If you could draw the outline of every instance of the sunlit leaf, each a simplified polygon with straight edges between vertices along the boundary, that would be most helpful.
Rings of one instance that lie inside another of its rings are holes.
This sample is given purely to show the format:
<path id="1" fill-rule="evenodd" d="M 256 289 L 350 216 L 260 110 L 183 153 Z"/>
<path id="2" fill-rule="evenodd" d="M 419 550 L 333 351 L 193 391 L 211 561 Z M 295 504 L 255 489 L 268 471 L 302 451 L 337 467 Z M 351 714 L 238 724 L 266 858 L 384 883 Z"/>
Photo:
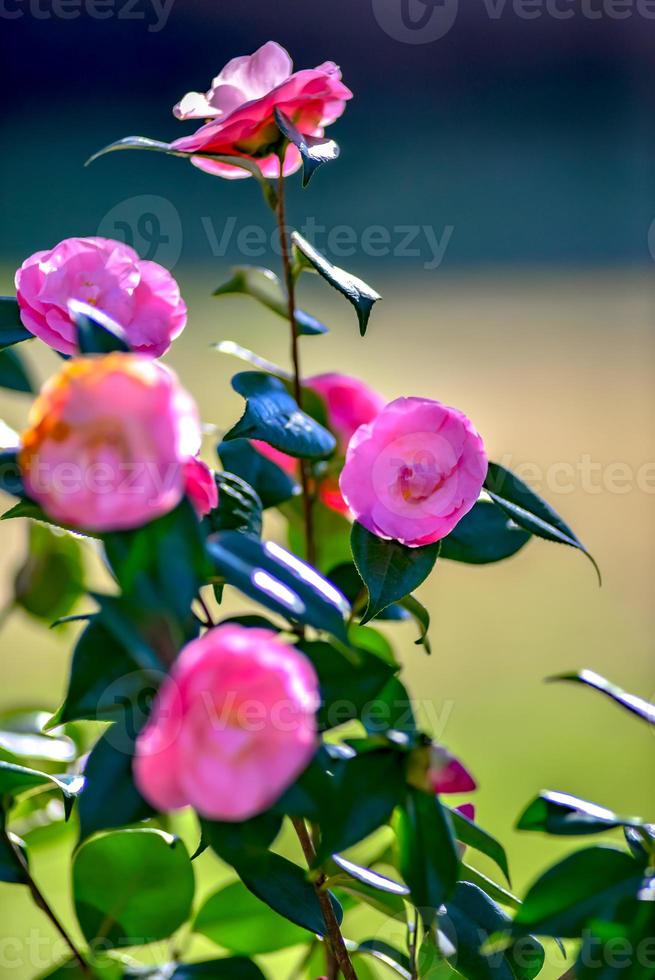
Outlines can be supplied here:
<path id="1" fill-rule="evenodd" d="M 281 916 L 249 891 L 241 880 L 232 883 L 212 894 L 200 908 L 193 922 L 193 931 L 206 937 L 218 945 L 234 953 L 250 956 L 273 952 L 307 942 L 308 937 L 305 929 Z"/>
<path id="2" fill-rule="evenodd" d="M 599 833 L 621 826 L 639 826 L 642 822 L 638 817 L 621 817 L 606 808 L 582 799 L 561 792 L 542 792 L 526 809 L 518 820 L 517 829 L 539 831 L 555 835 L 572 836 Z"/>
<path id="3" fill-rule="evenodd" d="M 471 564 L 485 564 L 499 561 L 515 555 L 530 540 L 531 534 L 517 525 L 496 504 L 481 499 L 459 522 L 451 533 L 442 540 L 440 558 Z"/>
<path id="4" fill-rule="evenodd" d="M 300 492 L 299 484 L 283 470 L 255 449 L 247 439 L 234 439 L 218 445 L 218 453 L 225 470 L 238 476 L 250 485 L 261 499 L 264 508 L 275 507 Z"/>
<path id="5" fill-rule="evenodd" d="M 123 328 L 103 312 L 88 304 L 77 300 L 69 300 L 68 307 L 69 313 L 77 329 L 77 338 L 80 354 L 104 354 L 112 352 L 129 352 L 131 348 Z"/>
<path id="6" fill-rule="evenodd" d="M 288 315 L 287 299 L 280 278 L 270 269 L 252 266 L 239 266 L 232 269 L 232 278 L 214 291 L 213 296 L 218 297 L 228 295 L 246 295 L 255 299 L 265 307 L 287 321 Z M 301 310 L 296 310 L 296 326 L 298 335 L 319 335 L 327 332 L 327 327 L 311 315 Z"/>
<path id="7" fill-rule="evenodd" d="M 322 165 L 337 159 L 340 151 L 338 145 L 332 140 L 323 136 L 318 137 L 302 134 L 288 117 L 279 108 L 275 108 L 274 113 L 276 122 L 283 135 L 299 150 L 303 164 L 303 187 L 307 186 L 317 169 Z"/>
<path id="8" fill-rule="evenodd" d="M 548 678 L 552 681 L 564 681 L 581 684 L 596 690 L 603 694 L 622 707 L 651 724 L 655 724 L 655 706 L 642 698 L 624 691 L 592 670 L 585 669 L 581 671 L 563 674 Z"/>

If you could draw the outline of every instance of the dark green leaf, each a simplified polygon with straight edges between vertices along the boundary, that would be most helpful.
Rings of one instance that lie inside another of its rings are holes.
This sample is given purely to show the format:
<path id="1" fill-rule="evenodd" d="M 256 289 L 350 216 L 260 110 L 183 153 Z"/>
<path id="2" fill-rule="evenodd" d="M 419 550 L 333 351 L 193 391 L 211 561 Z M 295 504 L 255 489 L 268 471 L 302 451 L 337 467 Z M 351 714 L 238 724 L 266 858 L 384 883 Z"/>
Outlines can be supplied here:
<path id="1" fill-rule="evenodd" d="M 361 577 L 369 592 L 369 603 L 361 623 L 367 623 L 388 606 L 408 596 L 426 579 L 432 570 L 439 554 L 439 543 L 417 548 L 408 548 L 395 541 L 385 540 L 371 533 L 359 523 L 355 523 L 352 528 L 351 541 L 354 562 Z"/>
<path id="2" fill-rule="evenodd" d="M 639 827 L 628 826 L 624 827 L 624 835 L 627 843 L 632 853 L 639 861 L 643 862 L 650 859 L 651 852 L 655 855 L 655 824 L 645 824 Z"/>
<path id="3" fill-rule="evenodd" d="M 73 862 L 73 887 L 76 912 L 83 934 L 89 942 L 100 939 L 108 944 L 121 946 L 144 945 L 168 937 L 180 927 L 189 916 L 194 894 L 194 875 L 188 854 L 181 840 L 157 830 L 143 829 L 115 831 L 86 842 L 76 852 Z"/>
<path id="4" fill-rule="evenodd" d="M 406 885 L 393 880 L 370 869 L 362 867 L 335 853 L 331 859 L 340 871 L 344 872 L 348 877 L 370 888 L 400 897 L 409 896 L 409 890 Z"/>
<path id="5" fill-rule="evenodd" d="M 70 613 L 85 589 L 83 556 L 79 540 L 68 533 L 52 529 L 44 524 L 32 523 L 29 528 L 28 551 L 27 558 L 17 573 L 14 582 L 14 595 L 16 604 L 29 614 L 50 624 L 55 620 Z"/>
<path id="6" fill-rule="evenodd" d="M 212 894 L 200 908 L 193 923 L 193 931 L 205 936 L 218 945 L 234 953 L 251 956 L 273 952 L 307 942 L 308 937 L 305 929 L 281 916 L 249 891 L 241 881 L 236 881 Z"/>
<path id="7" fill-rule="evenodd" d="M 328 751 L 330 747 L 323 744 L 319 748 L 309 765 L 296 781 L 283 795 L 275 805 L 274 809 L 276 813 L 297 817 L 304 817 L 316 823 L 332 804 L 335 784 L 334 771 L 337 763 Z"/>
<path id="8" fill-rule="evenodd" d="M 550 678 L 551 681 L 565 681 L 582 684 L 597 690 L 627 710 L 651 724 L 655 724 L 655 706 L 639 697 L 625 692 L 592 670 L 585 669 L 578 672 L 562 674 Z"/>
<path id="9" fill-rule="evenodd" d="M 26 393 L 32 393 L 35 389 L 31 378 L 19 354 L 11 348 L 0 349 L 0 387 L 10 390 Z M 0 332 L 0 340 L 2 335 Z"/>
<path id="10" fill-rule="evenodd" d="M 411 595 L 406 595 L 400 602 L 401 607 L 411 614 L 419 626 L 420 632 L 419 638 L 415 642 L 416 645 L 423 646 L 427 654 L 431 655 L 432 650 L 428 634 L 430 626 L 430 616 L 428 611 L 416 597 Z"/>
<path id="11" fill-rule="evenodd" d="M 300 487 L 287 473 L 256 450 L 247 439 L 235 439 L 228 442 L 222 442 L 218 447 L 218 454 L 223 465 L 227 471 L 238 476 L 250 485 L 259 496 L 264 508 L 274 507 L 300 492 Z"/>
<path id="12" fill-rule="evenodd" d="M 460 873 L 460 880 L 464 882 L 468 882 L 478 886 L 483 891 L 494 901 L 500 904 L 511 908 L 515 910 L 521 906 L 521 901 L 514 895 L 480 872 L 476 869 L 462 862 Z"/>
<path id="13" fill-rule="evenodd" d="M 18 461 L 18 453 L 17 449 L 4 449 L 0 451 L 0 490 L 13 496 L 22 497 L 25 492 L 21 473 Z M 3 519 L 12 515 L 11 511 L 3 515 Z"/>
<path id="14" fill-rule="evenodd" d="M 348 659 L 337 649 L 326 642 L 303 641 L 299 646 L 312 662 L 319 678 L 322 702 L 318 717 L 319 726 L 323 729 L 333 728 L 359 717 L 365 706 L 375 699 L 395 671 L 394 667 L 374 654 L 362 649 L 352 650 L 352 660 Z"/>
<path id="15" fill-rule="evenodd" d="M 275 448 L 292 456 L 313 459 L 320 459 L 330 456 L 336 445 L 335 437 L 298 407 L 297 403 L 281 380 L 270 375 L 253 371 L 236 374 L 232 380 L 232 388 L 246 399 L 246 409 L 241 419 L 224 437 L 226 441 L 238 438 L 263 440 Z"/>
<path id="16" fill-rule="evenodd" d="M 240 876 L 248 889 L 259 899 L 288 920 L 308 930 L 312 934 L 324 936 L 326 932 L 326 927 L 315 890 L 301 868 L 284 858 L 272 852 L 268 852 L 266 859 L 261 859 L 257 867 Z M 331 900 L 337 920 L 340 924 L 343 914 L 339 904 L 331 895 Z"/>
<path id="17" fill-rule="evenodd" d="M 367 955 L 388 967 L 404 980 L 411 980 L 411 967 L 408 956 L 381 939 L 372 939 L 358 943 L 354 955 Z"/>
<path id="18" fill-rule="evenodd" d="M 236 295 L 247 295 L 255 299 L 268 309 L 286 320 L 288 316 L 287 300 L 279 277 L 269 269 L 251 266 L 241 266 L 233 269 L 233 274 L 231 279 L 214 291 L 213 296 Z M 296 309 L 296 326 L 299 335 L 314 335 L 327 333 L 327 327 L 308 313 Z"/>
<path id="19" fill-rule="evenodd" d="M 50 790 L 54 788 L 58 789 L 62 794 L 67 813 L 70 813 L 74 800 L 80 793 L 84 785 L 84 780 L 81 776 L 70 774 L 53 775 L 5 761 L 0 761 L 0 808 L 7 810 L 13 799 L 25 792 L 30 792 L 36 789 Z"/>
<path id="20" fill-rule="evenodd" d="M 643 822 L 637 817 L 621 817 L 609 810 L 596 804 L 575 797 L 568 794 L 556 792 L 542 792 L 524 811 L 517 824 L 517 829 L 539 831 L 554 835 L 572 836 L 599 833 L 621 826 L 638 826 Z"/>
<path id="21" fill-rule="evenodd" d="M 226 472 L 214 474 L 219 494 L 218 507 L 207 517 L 208 527 L 214 532 L 232 530 L 260 537 L 262 529 L 262 503 L 258 495 L 248 483 L 236 475 Z"/>
<path id="22" fill-rule="evenodd" d="M 64 723 L 77 720 L 115 720 L 127 711 L 134 721 L 136 712 L 142 712 L 145 721 L 153 697 L 163 676 L 160 672 L 142 670 L 127 650 L 107 628 L 100 618 L 94 617 L 80 636 L 74 650 L 65 701 L 48 724 L 49 729 Z"/>
<path id="23" fill-rule="evenodd" d="M 323 255 L 319 252 L 296 231 L 291 234 L 292 243 L 312 268 L 344 296 L 356 309 L 361 337 L 365 335 L 373 304 L 381 298 L 379 294 L 359 278 L 334 265 Z"/>
<path id="24" fill-rule="evenodd" d="M 488 501 L 478 501 L 469 513 L 464 516 L 450 534 L 442 540 L 441 558 L 472 564 L 483 564 L 500 561 L 514 555 L 530 540 L 531 534 L 519 527 L 496 505 Z"/>
<path id="25" fill-rule="evenodd" d="M 85 303 L 75 300 L 70 300 L 68 304 L 69 313 L 77 329 L 77 338 L 80 354 L 104 354 L 116 351 L 128 353 L 131 349 L 124 330 L 120 325 L 98 309 Z"/>
<path id="26" fill-rule="evenodd" d="M 653 949 L 653 939 L 655 935 L 655 904 L 651 894 L 650 900 L 629 900 L 623 903 L 612 924 L 599 922 L 585 932 L 578 959 L 574 968 L 576 980 L 653 980 L 655 961 Z"/>
<path id="27" fill-rule="evenodd" d="M 334 766 L 334 787 L 331 804 L 323 814 L 320 824 L 321 832 L 321 841 L 317 851 L 317 865 L 334 854 L 346 850 L 372 833 L 388 821 L 394 809 L 403 798 L 405 787 L 405 754 L 393 748 L 386 748 L 342 760 Z"/>
<path id="28" fill-rule="evenodd" d="M 346 639 L 344 619 L 350 609 L 343 596 L 314 569 L 273 542 L 261 542 L 249 536 L 233 532 L 224 532 L 210 536 L 206 545 L 216 572 L 230 584 L 268 608 L 292 621 L 304 623 Z"/>
<path id="29" fill-rule="evenodd" d="M 490 834 L 455 808 L 448 808 L 457 839 L 462 843 L 484 854 L 492 860 L 504 874 L 508 882 L 510 881 L 509 865 L 504 847 Z"/>
<path id="30" fill-rule="evenodd" d="M 369 703 L 362 715 L 362 723 L 370 735 L 383 734 L 390 730 L 401 732 L 411 736 L 417 732 L 417 728 L 410 697 L 402 682 L 396 677 L 392 677 L 378 694 L 375 700 Z"/>
<path id="31" fill-rule="evenodd" d="M 514 921 L 514 929 L 564 938 L 579 938 L 585 927 L 595 919 L 610 918 L 616 906 L 624 897 L 636 895 L 642 881 L 642 872 L 639 864 L 629 853 L 610 847 L 598 845 L 574 853 L 552 867 L 531 886 Z"/>
<path id="32" fill-rule="evenodd" d="M 530 533 L 547 540 L 565 544 L 580 550 L 588 557 L 594 566 L 600 579 L 600 572 L 593 558 L 572 530 L 545 500 L 541 498 L 522 480 L 499 464 L 490 462 L 484 486 L 489 496 L 517 525 Z"/>
<path id="33" fill-rule="evenodd" d="M 33 339 L 34 335 L 23 326 L 21 319 L 19 306 L 17 300 L 13 297 L 0 296 L 0 350 L 29 339 Z"/>
<path id="34" fill-rule="evenodd" d="M 29 879 L 25 869 L 28 863 L 28 857 L 25 842 L 11 832 L 0 829 L 0 882 L 11 884 L 27 884 Z M 3 816 L 0 812 L 0 824 Z"/>
<path id="35" fill-rule="evenodd" d="M 133 743 L 137 733 L 132 727 L 133 719 L 127 714 L 125 719 L 109 728 L 96 744 L 87 761 L 85 769 L 86 787 L 79 801 L 80 837 L 81 842 L 98 831 L 119 827 L 140 822 L 153 814 L 153 810 L 141 797 L 134 784 L 132 772 Z"/>
<path id="36" fill-rule="evenodd" d="M 280 832 L 282 821 L 281 816 L 268 812 L 242 822 L 236 823 L 209 821 L 202 821 L 202 838 L 224 862 L 243 870 L 252 865 L 256 865 L 262 857 L 266 859 L 266 853 Z"/>
<path id="37" fill-rule="evenodd" d="M 251 960 L 241 957 L 231 957 L 224 959 L 186 964 L 180 964 L 175 969 L 170 980 L 220 980 L 266 980 L 265 976 L 256 964 Z M 165 978 L 157 978 L 157 980 L 165 980 Z M 124 979 L 129 980 L 129 976 Z"/>
<path id="38" fill-rule="evenodd" d="M 412 902 L 421 914 L 425 928 L 429 929 L 433 924 L 437 911 L 453 891 L 458 878 L 459 862 L 451 818 L 436 796 L 408 788 L 404 802 L 399 810 L 396 831 L 399 849 L 399 866 L 404 879 L 410 889 Z"/>
<path id="39" fill-rule="evenodd" d="M 303 164 L 303 187 L 307 187 L 313 175 L 321 165 L 336 160 L 339 155 L 339 147 L 334 141 L 325 137 L 308 136 L 301 133 L 289 118 L 280 109 L 274 108 L 274 114 L 277 125 L 284 137 L 297 147 L 300 153 Z"/>
<path id="40" fill-rule="evenodd" d="M 455 949 L 455 953 L 449 960 L 456 971 L 468 980 L 532 980 L 541 970 L 545 957 L 543 947 L 532 937 L 521 938 L 501 953 L 485 954 L 481 949 L 490 936 L 508 929 L 511 924 L 509 917 L 475 884 L 459 882 L 439 918 L 438 927 Z"/>

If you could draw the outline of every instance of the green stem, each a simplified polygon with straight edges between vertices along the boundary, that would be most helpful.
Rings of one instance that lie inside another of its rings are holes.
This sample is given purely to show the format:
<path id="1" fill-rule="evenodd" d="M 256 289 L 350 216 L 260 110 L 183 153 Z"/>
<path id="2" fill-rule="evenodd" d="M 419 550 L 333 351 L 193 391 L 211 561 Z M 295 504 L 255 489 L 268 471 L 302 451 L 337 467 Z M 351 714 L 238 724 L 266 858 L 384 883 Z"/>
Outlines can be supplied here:
<path id="1" fill-rule="evenodd" d="M 84 975 L 91 976 L 91 970 L 81 953 L 52 908 L 32 876 L 29 867 L 21 850 L 14 843 L 7 831 L 3 829 L 2 834 L 7 844 L 14 854 L 22 869 L 35 904 L 42 910 L 70 949 Z"/>
<path id="2" fill-rule="evenodd" d="M 298 332 L 295 312 L 296 308 L 295 295 L 295 276 L 292 268 L 290 243 L 286 223 L 285 189 L 282 160 L 280 160 L 280 175 L 278 184 L 277 205 L 276 211 L 288 307 L 288 315 L 291 333 L 291 356 L 293 372 L 294 397 L 301 411 L 303 404 L 302 379 Z M 300 464 L 307 562 L 314 566 L 316 562 L 316 551 L 314 533 L 312 481 L 309 465 L 306 460 L 300 460 Z"/>

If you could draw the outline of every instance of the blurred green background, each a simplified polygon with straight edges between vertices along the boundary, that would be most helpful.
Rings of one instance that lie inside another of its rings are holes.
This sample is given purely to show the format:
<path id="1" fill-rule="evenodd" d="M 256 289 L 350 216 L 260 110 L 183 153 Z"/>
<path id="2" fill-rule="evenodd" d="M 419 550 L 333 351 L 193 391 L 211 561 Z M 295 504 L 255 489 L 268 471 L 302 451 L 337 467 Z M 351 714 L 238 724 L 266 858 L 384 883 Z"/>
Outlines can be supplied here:
<path id="1" fill-rule="evenodd" d="M 289 219 L 299 226 L 313 219 L 316 245 L 376 286 L 384 297 L 362 342 L 350 308 L 318 280 L 303 283 L 302 304 L 330 324 L 331 334 L 302 342 L 306 372 L 334 369 L 360 375 L 390 398 L 413 393 L 437 398 L 466 410 L 482 433 L 492 457 L 521 472 L 571 523 L 603 568 L 603 588 L 580 553 L 536 540 L 507 564 L 477 568 L 444 562 L 421 593 L 433 616 L 433 657 L 423 657 L 410 626 L 390 625 L 427 724 L 472 767 L 482 787 L 476 797 L 479 820 L 508 845 L 517 891 L 558 854 L 577 846 L 512 832 L 520 808 L 541 788 L 556 788 L 652 818 L 655 801 L 651 732 L 591 692 L 543 683 L 547 675 L 587 665 L 646 698 L 654 692 L 652 580 L 655 569 L 655 397 L 653 393 L 653 268 L 648 233 L 655 214 L 653 189 L 652 20 L 522 19 L 509 10 L 492 20 L 482 2 L 461 11 L 447 35 L 430 43 L 404 43 L 384 32 L 374 3 L 223 2 L 177 1 L 162 28 L 145 2 L 141 21 L 119 15 L 96 21 L 81 5 L 79 18 L 0 15 L 3 46 L 0 81 L 14 93 L 2 113 L 0 292 L 10 293 L 14 269 L 28 254 L 73 234 L 129 238 L 143 255 L 173 267 L 191 311 L 187 328 L 167 359 L 198 398 L 205 421 L 218 430 L 207 437 L 206 457 L 241 409 L 228 385 L 235 364 L 208 349 L 212 342 L 230 338 L 279 362 L 288 355 L 285 325 L 244 300 L 209 297 L 236 261 L 274 265 L 269 218 L 252 183 L 217 182 L 175 159 L 135 153 L 105 158 L 84 171 L 81 163 L 97 148 L 129 132 L 169 139 L 187 130 L 170 117 L 170 107 L 187 89 L 203 88 L 229 57 L 253 50 L 271 36 L 287 45 L 301 68 L 331 58 L 340 63 L 356 97 L 332 132 L 342 145 L 342 160 L 319 174 L 309 191 L 292 190 Z M 75 627 L 52 633 L 13 613 L 2 628 L 0 707 L 59 705 Z M 23 889 L 0 886 L 0 976 L 29 980 L 51 960 L 53 934 Z M 34 851 L 34 870 L 58 909 L 71 918 L 66 856 L 45 841 Z M 8 596 L 27 530 L 17 522 L 0 525 L 3 593 Z M 20 430 L 30 402 L 24 395 L 2 395 L 0 417 Z M 198 863 L 203 894 L 225 875 L 207 854 Z M 58 361 L 36 347 L 28 353 L 36 377 L 46 378 Z M 278 956 L 270 975 L 286 977 L 292 967 Z M 545 977 L 559 976 L 566 966 L 552 958 Z M 400 240 L 412 231 L 409 256 Z M 439 261 L 434 240 L 446 246 Z"/>

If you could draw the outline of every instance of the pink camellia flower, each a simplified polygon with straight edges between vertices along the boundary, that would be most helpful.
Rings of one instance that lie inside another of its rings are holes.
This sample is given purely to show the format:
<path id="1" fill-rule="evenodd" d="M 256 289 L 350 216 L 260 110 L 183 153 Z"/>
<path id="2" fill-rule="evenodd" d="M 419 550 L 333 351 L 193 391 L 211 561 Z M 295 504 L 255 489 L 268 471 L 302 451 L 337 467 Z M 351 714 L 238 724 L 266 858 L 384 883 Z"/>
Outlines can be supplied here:
<path id="1" fill-rule="evenodd" d="M 463 764 L 445 748 L 439 745 L 433 744 L 430 749 L 428 775 L 429 784 L 434 792 L 440 794 L 449 794 L 471 792 L 477 788 L 476 781 Z"/>
<path id="2" fill-rule="evenodd" d="M 228 624 L 214 628 L 183 649 L 157 696 L 150 721 L 137 740 L 134 767 L 135 781 L 144 798 L 160 811 L 192 806 L 205 818 L 236 822 L 245 820 L 269 808 L 306 768 L 317 747 L 316 713 L 320 702 L 318 680 L 311 662 L 301 652 L 281 641 L 273 631 Z"/>
<path id="3" fill-rule="evenodd" d="M 269 41 L 253 54 L 232 59 L 221 71 L 206 94 L 190 92 L 174 107 L 173 113 L 181 120 L 200 119 L 210 120 L 192 135 L 178 139 L 171 145 L 177 150 L 246 157 L 256 161 L 263 174 L 268 177 L 279 176 L 279 159 L 276 152 L 281 143 L 281 135 L 273 116 L 276 108 L 285 114 L 304 136 L 323 136 L 325 128 L 341 116 L 352 93 L 342 82 L 339 67 L 329 61 L 313 69 L 294 72 L 290 55 L 277 42 Z M 200 157 L 193 157 L 192 162 L 201 169 L 221 177 L 240 178 L 250 176 L 245 170 Z M 284 174 L 291 174 L 300 167 L 301 159 L 296 146 L 288 145 L 284 162 Z"/>
<path id="4" fill-rule="evenodd" d="M 362 425 L 350 440 L 340 481 L 341 494 L 359 523 L 381 538 L 392 539 L 411 547 L 426 545 L 444 538 L 475 504 L 482 488 L 488 464 L 482 439 L 464 414 L 437 401 L 424 398 L 411 397 L 397 399 L 386 406 L 370 424 Z"/>
<path id="5" fill-rule="evenodd" d="M 317 393 L 325 403 L 328 427 L 337 438 L 337 456 L 343 457 L 352 434 L 363 424 L 372 421 L 385 406 L 384 399 L 359 379 L 335 372 L 310 377 L 303 382 L 303 386 Z M 348 514 L 348 507 L 343 498 L 336 477 L 328 475 L 320 481 L 318 490 L 321 501 L 331 509 L 343 514 Z M 260 441 L 252 441 L 257 450 L 292 476 L 298 474 L 298 460 Z"/>
<path id="6" fill-rule="evenodd" d="M 91 305 L 114 320 L 124 331 L 128 342 L 135 351 L 157 357 L 165 353 L 186 324 L 187 310 L 175 280 L 166 269 L 154 262 L 141 260 L 134 249 L 120 242 L 98 237 L 66 239 L 50 250 L 38 252 L 26 259 L 16 273 L 15 282 L 21 319 L 27 329 L 61 354 L 74 354 L 78 350 L 75 326 L 69 315 L 68 301 L 77 300 Z"/>
<path id="7" fill-rule="evenodd" d="M 43 388 L 30 411 L 28 429 L 22 434 L 19 464 L 28 496 L 38 502 L 49 517 L 60 523 L 93 533 L 138 527 L 175 508 L 186 491 L 186 461 L 197 454 L 202 436 L 196 405 L 169 369 L 153 359 L 137 354 L 113 353 L 105 355 L 70 360 Z"/>
<path id="8" fill-rule="evenodd" d="M 205 516 L 218 506 L 218 489 L 212 472 L 205 462 L 197 457 L 193 457 L 188 459 L 184 465 L 184 471 L 185 491 L 200 518 Z"/>

